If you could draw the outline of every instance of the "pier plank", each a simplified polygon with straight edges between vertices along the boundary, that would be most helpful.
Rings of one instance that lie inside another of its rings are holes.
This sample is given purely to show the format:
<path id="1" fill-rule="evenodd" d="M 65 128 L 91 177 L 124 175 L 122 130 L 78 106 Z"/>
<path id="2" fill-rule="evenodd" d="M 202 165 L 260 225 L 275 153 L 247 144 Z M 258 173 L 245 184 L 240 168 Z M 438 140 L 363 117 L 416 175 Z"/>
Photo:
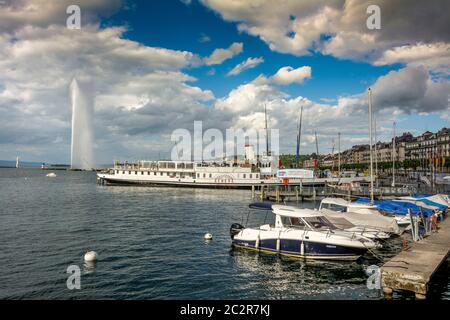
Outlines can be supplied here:
<path id="1" fill-rule="evenodd" d="M 448 256 L 450 249 L 450 219 L 446 219 L 440 223 L 438 232 L 433 234 L 419 242 L 413 244 L 411 249 L 403 251 L 383 265 L 381 269 L 381 282 L 383 287 L 386 288 L 411 291 L 419 295 L 426 295 L 429 283 L 433 275 Z"/>

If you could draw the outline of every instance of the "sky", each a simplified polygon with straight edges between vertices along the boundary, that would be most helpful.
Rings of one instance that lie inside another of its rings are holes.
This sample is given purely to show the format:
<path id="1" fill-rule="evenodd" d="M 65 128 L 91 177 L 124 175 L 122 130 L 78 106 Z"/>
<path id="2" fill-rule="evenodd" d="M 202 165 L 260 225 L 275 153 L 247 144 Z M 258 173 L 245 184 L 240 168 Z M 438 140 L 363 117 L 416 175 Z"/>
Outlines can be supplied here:
<path id="1" fill-rule="evenodd" d="M 164 1 L 100 0 L 88 1 L 0 0 L 0 159 L 8 160 L 20 156 L 22 160 L 61 163 L 69 163 L 71 126 L 70 83 L 76 78 L 94 96 L 95 156 L 97 163 L 110 163 L 114 160 L 156 159 L 168 156 L 173 146 L 169 136 L 177 128 L 192 129 L 194 121 L 203 121 L 203 128 L 226 128 L 261 129 L 264 125 L 264 104 L 268 110 L 270 127 L 280 129 L 280 153 L 295 153 L 297 123 L 300 107 L 304 107 L 301 153 L 315 152 L 314 131 L 318 134 L 320 153 L 330 153 L 340 131 L 342 149 L 368 142 L 367 88 L 372 87 L 378 140 L 389 140 L 392 135 L 392 122 L 397 121 L 397 134 L 408 131 L 416 134 L 449 126 L 450 60 L 450 3 L 445 0 L 420 1 L 406 0 L 327 0 L 245 0 L 170 0 Z M 75 3 L 81 8 L 81 30 L 68 29 L 66 8 Z M 369 29 L 367 7 L 374 4 L 379 5 L 381 17 L 380 29 Z"/>

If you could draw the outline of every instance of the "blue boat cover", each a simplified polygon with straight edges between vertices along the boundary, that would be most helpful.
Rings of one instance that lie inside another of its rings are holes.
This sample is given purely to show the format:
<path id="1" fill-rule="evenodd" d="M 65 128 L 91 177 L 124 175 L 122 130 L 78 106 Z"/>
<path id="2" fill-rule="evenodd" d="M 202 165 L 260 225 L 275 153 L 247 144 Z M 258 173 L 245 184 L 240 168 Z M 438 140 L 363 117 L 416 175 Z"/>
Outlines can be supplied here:
<path id="1" fill-rule="evenodd" d="M 249 208 L 253 209 L 264 210 L 272 210 L 272 203 L 268 202 L 257 202 L 249 204 Z"/>
<path id="2" fill-rule="evenodd" d="M 389 214 L 400 215 L 404 215 L 408 214 L 408 209 L 410 209 L 412 213 L 416 215 L 422 212 L 424 216 L 429 217 L 433 215 L 434 213 L 432 210 L 424 208 L 412 203 L 396 201 L 388 200 L 375 200 L 374 203 L 378 208 L 380 210 L 384 212 Z M 358 203 L 370 203 L 370 198 L 360 198 L 355 201 Z"/>

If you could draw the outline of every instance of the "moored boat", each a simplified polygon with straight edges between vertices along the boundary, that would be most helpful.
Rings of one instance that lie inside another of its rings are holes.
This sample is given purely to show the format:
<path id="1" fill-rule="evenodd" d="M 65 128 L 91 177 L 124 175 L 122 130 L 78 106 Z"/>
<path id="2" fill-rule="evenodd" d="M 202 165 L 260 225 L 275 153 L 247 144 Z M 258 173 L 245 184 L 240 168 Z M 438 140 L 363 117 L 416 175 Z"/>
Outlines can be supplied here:
<path id="1" fill-rule="evenodd" d="M 265 203 L 261 204 L 251 204 L 249 208 L 271 210 L 275 217 L 275 223 L 262 225 L 251 229 L 235 223 L 230 227 L 230 235 L 234 247 L 255 250 L 265 253 L 277 253 L 285 256 L 316 259 L 345 260 L 356 260 L 368 250 L 381 247 L 378 243 L 356 233 L 343 230 L 336 227 L 319 211 L 315 210 L 298 208 L 282 205 L 272 205 Z"/>

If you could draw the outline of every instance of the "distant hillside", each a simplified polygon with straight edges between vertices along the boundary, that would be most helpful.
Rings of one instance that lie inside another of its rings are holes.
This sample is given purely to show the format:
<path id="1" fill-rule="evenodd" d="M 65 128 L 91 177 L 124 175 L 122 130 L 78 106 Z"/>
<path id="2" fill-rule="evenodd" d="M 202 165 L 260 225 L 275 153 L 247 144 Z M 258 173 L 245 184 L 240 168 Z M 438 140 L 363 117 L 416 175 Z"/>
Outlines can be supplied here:
<path id="1" fill-rule="evenodd" d="M 40 167 L 42 164 L 42 162 L 29 162 L 25 161 L 23 162 L 21 161 L 19 162 L 21 167 L 27 167 L 31 168 L 36 167 Z M 16 165 L 16 161 L 14 160 L 0 160 L 0 167 L 15 167 Z"/>

